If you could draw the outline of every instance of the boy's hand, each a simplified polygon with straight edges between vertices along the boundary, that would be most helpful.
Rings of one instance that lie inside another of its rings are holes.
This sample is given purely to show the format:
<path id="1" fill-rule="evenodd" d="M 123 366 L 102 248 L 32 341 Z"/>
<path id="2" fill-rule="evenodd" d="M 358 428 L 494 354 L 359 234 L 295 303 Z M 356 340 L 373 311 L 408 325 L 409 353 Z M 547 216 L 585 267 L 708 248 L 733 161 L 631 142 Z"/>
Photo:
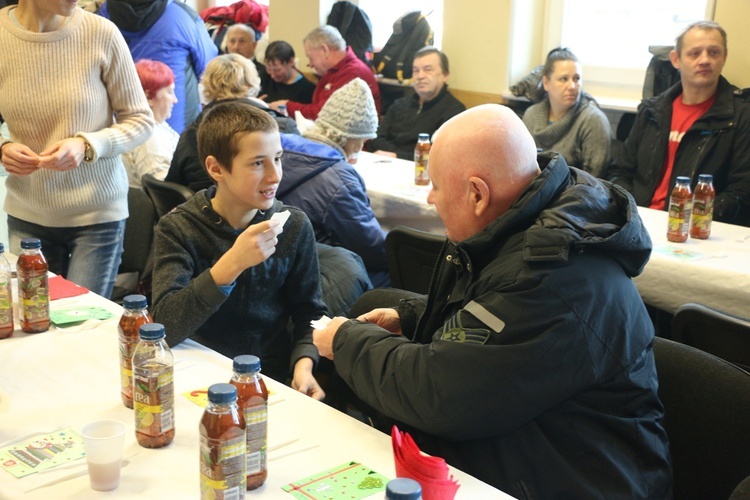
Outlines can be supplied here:
<path id="1" fill-rule="evenodd" d="M 309 358 L 305 357 L 298 360 L 294 368 L 293 378 L 291 384 L 292 388 L 317 400 L 323 400 L 325 393 L 315 378 L 312 373 L 313 367 L 313 361 Z"/>
<path id="2" fill-rule="evenodd" d="M 238 236 L 234 244 L 216 263 L 211 269 L 211 274 L 217 286 L 225 286 L 233 283 L 244 270 L 263 262 L 273 254 L 277 243 L 277 235 L 282 232 L 282 228 L 277 220 L 269 220 L 250 226 Z"/>

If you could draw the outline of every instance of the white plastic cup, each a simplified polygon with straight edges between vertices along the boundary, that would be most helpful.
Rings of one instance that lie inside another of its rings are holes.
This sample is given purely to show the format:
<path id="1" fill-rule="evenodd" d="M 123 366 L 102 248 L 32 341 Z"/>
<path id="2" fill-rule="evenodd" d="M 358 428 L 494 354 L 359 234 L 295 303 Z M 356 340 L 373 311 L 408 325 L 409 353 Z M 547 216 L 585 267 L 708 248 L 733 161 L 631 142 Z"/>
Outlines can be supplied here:
<path id="1" fill-rule="evenodd" d="M 118 488 L 120 481 L 120 474 L 126 426 L 123 422 L 116 420 L 97 420 L 84 425 L 81 431 L 84 443 L 91 485 L 92 489 L 99 491 L 108 491 Z"/>

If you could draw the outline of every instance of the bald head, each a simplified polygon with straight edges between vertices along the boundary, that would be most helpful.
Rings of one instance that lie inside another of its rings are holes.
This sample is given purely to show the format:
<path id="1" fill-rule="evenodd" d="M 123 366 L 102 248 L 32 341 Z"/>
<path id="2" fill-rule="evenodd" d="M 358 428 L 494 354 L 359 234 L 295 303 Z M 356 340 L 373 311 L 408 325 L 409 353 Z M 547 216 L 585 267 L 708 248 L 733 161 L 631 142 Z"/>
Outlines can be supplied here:
<path id="1" fill-rule="evenodd" d="M 452 241 L 460 241 L 482 230 L 493 220 L 504 213 L 537 176 L 540 172 L 536 159 L 536 147 L 532 137 L 523 123 L 513 111 L 504 106 L 490 104 L 471 108 L 448 121 L 435 133 L 428 170 L 434 186 L 427 201 L 434 203 Z M 452 227 L 448 223 L 456 215 L 460 215 L 464 221 Z M 449 193 L 445 205 L 440 202 L 441 194 Z M 456 203 L 448 203 L 451 197 Z"/>

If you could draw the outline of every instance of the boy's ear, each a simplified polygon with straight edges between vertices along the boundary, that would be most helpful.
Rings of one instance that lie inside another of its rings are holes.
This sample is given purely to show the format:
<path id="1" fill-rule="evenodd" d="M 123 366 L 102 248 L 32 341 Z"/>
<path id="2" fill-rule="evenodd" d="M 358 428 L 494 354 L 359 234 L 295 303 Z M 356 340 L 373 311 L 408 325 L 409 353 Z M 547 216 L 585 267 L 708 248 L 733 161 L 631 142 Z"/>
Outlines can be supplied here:
<path id="1" fill-rule="evenodd" d="M 224 178 L 224 172 L 219 163 L 217 159 L 213 156 L 209 155 L 206 159 L 206 169 L 210 177 L 217 183 Z"/>

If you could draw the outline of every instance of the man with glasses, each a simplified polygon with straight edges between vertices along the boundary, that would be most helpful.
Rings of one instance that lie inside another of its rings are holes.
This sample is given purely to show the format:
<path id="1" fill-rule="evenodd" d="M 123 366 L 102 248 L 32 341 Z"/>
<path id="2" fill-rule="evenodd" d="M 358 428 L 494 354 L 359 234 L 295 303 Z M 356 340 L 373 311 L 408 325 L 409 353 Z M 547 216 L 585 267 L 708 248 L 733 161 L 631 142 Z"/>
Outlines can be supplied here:
<path id="1" fill-rule="evenodd" d="M 263 94 L 259 97 L 268 102 L 272 102 L 280 100 L 289 100 L 305 104 L 311 103 L 315 88 L 315 84 L 304 77 L 295 65 L 295 53 L 291 45 L 284 41 L 274 41 L 267 46 L 264 60 L 267 75 L 260 81 Z"/>

